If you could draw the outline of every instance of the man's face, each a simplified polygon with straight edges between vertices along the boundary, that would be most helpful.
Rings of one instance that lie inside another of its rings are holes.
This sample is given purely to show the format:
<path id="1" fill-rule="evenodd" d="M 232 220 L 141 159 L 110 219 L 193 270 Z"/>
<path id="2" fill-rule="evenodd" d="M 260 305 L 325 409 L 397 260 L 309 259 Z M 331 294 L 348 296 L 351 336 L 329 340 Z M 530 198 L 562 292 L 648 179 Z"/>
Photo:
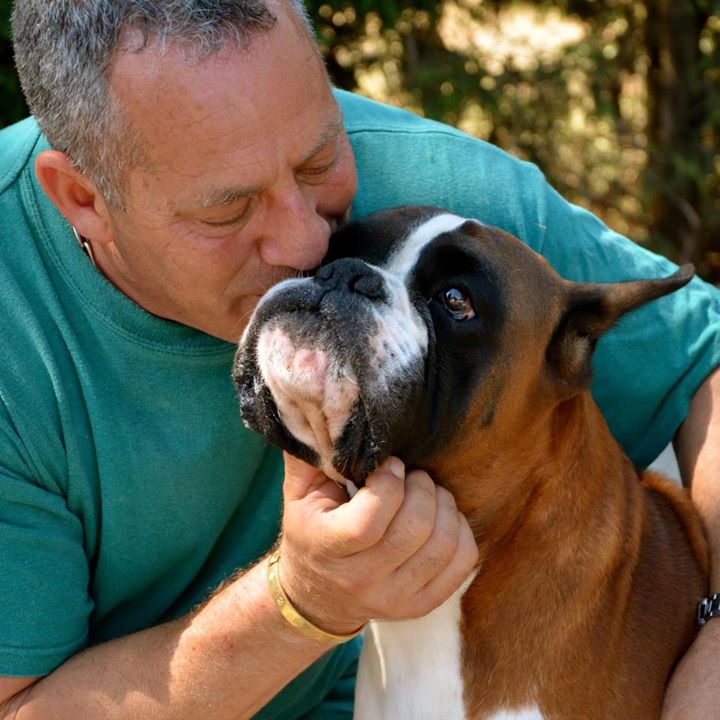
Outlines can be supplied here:
<path id="1" fill-rule="evenodd" d="M 257 34 L 248 50 L 229 48 L 201 62 L 188 61 L 182 50 L 171 46 L 164 51 L 153 45 L 139 53 L 120 53 L 113 71 L 111 87 L 140 137 L 149 161 L 129 171 L 125 210 L 110 209 L 113 242 L 93 245 L 99 267 L 119 289 L 153 314 L 189 325 L 232 342 L 237 341 L 258 299 L 273 283 L 317 266 L 326 251 L 331 230 L 346 214 L 357 187 L 354 161 L 342 120 L 317 54 L 293 17 L 278 7 L 279 22 L 271 31 Z"/>

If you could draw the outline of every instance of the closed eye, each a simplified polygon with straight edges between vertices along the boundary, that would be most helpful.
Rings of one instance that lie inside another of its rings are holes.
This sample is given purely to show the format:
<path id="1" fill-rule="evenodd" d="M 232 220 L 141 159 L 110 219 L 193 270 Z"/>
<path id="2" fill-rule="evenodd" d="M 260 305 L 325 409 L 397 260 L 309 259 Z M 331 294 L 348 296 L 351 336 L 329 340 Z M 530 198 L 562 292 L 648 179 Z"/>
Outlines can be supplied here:
<path id="1" fill-rule="evenodd" d="M 202 222 L 206 225 L 213 227 L 226 227 L 234 225 L 242 221 L 245 216 L 245 212 L 242 213 L 228 220 L 220 221 L 213 221 L 203 220 Z"/>
<path id="2" fill-rule="evenodd" d="M 256 200 L 255 196 L 249 196 L 238 211 L 233 215 L 224 219 L 213 220 L 205 219 L 200 220 L 206 227 L 222 229 L 237 226 L 248 220 L 255 208 Z"/>
<path id="3" fill-rule="evenodd" d="M 338 164 L 339 158 L 339 153 L 335 152 L 332 158 L 327 162 L 323 163 L 319 163 L 312 165 L 308 164 L 299 169 L 297 172 L 304 180 L 309 182 L 321 180 L 335 169 Z"/>

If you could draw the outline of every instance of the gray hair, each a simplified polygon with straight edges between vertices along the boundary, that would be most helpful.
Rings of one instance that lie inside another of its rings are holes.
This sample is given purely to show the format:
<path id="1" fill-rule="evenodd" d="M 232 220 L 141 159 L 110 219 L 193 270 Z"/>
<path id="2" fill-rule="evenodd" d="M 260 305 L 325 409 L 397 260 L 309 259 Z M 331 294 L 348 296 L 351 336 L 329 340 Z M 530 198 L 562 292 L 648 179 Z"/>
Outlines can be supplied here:
<path id="1" fill-rule="evenodd" d="M 246 48 L 256 33 L 271 29 L 278 19 L 266 0 L 15 0 L 12 16 L 12 32 L 16 67 L 28 105 L 52 147 L 66 154 L 77 168 L 92 181 L 110 205 L 122 209 L 125 170 L 142 162 L 142 149 L 138 138 L 110 92 L 109 81 L 113 60 L 129 31 L 139 31 L 140 43 L 133 51 L 142 51 L 150 41 L 179 43 L 197 58 L 208 57 L 229 43 Z M 314 30 L 301 0 L 286 0 L 311 38 Z"/>

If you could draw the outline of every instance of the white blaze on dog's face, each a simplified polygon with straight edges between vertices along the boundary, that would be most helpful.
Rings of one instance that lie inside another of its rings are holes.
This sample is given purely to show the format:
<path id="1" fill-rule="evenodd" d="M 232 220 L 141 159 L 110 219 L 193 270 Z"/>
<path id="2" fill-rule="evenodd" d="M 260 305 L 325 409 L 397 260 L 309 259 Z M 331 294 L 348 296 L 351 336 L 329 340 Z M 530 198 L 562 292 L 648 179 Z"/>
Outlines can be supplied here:
<path id="1" fill-rule="evenodd" d="M 386 211 L 349 225 L 333 236 L 329 256 L 313 278 L 287 280 L 271 289 L 259 303 L 240 344 L 233 371 L 245 424 L 271 442 L 318 467 L 333 479 L 360 482 L 389 454 L 399 455 L 408 465 L 426 467 L 467 433 L 475 442 L 498 448 L 524 432 L 542 404 L 550 405 L 589 386 L 591 353 L 597 339 L 623 313 L 686 284 L 693 273 L 686 268 L 671 278 L 604 285 L 576 284 L 562 280 L 541 257 L 504 231 L 433 208 L 408 207 Z M 492 435 L 494 427 L 501 427 L 503 439 Z"/>

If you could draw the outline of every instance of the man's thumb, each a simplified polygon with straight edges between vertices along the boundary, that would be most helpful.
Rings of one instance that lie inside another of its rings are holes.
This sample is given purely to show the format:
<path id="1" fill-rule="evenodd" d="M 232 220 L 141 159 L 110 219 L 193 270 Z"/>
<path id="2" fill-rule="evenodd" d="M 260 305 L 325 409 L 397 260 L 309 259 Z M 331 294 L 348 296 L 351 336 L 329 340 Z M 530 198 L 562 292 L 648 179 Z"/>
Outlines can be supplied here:
<path id="1" fill-rule="evenodd" d="M 313 496 L 313 507 L 326 511 L 332 509 L 348 501 L 346 490 L 323 474 L 322 471 L 285 452 L 284 457 L 285 465 L 284 498 L 286 503 L 291 501 L 304 499 L 311 495 Z"/>
<path id="2" fill-rule="evenodd" d="M 325 484 L 328 480 L 320 470 L 285 452 L 284 457 L 285 470 L 284 491 L 286 499 L 297 499 L 305 497 L 313 490 Z"/>

